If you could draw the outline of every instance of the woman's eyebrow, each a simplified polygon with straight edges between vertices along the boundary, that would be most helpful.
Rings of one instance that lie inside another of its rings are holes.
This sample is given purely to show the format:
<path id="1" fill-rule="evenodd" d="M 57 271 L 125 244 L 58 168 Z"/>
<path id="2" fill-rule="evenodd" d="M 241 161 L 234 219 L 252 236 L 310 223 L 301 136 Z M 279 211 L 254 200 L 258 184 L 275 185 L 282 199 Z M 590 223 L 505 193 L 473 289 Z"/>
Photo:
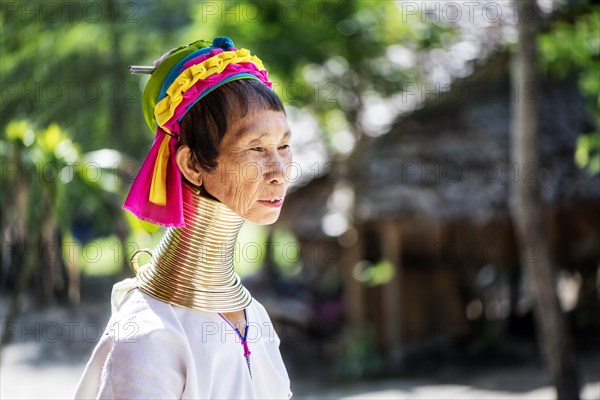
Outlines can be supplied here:
<path id="1" fill-rule="evenodd" d="M 252 143 L 259 142 L 261 138 L 262 139 L 265 135 L 266 136 L 268 135 L 265 133 L 261 134 L 259 136 L 255 137 L 250 141 L 247 143 Z"/>
<path id="2" fill-rule="evenodd" d="M 267 133 L 263 133 L 249 141 L 248 144 L 253 144 L 251 143 L 259 142 L 264 136 L 268 136 L 268 134 Z M 282 139 L 286 139 L 290 137 L 291 136 L 291 132 L 292 131 L 288 130 L 283 134 Z M 243 131 L 238 133 L 240 136 L 241 138 L 247 130 L 243 130 Z"/>

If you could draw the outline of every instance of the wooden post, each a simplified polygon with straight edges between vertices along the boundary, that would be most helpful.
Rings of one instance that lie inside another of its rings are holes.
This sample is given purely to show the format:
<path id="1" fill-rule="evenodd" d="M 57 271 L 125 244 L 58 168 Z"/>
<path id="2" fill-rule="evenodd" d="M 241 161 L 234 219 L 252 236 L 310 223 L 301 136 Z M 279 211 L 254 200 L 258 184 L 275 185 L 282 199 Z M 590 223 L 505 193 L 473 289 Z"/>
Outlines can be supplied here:
<path id="1" fill-rule="evenodd" d="M 340 266 L 344 288 L 343 295 L 345 310 L 350 331 L 353 333 L 359 332 L 363 327 L 365 322 L 364 307 L 364 289 L 361 282 L 355 279 L 353 274 L 354 268 L 358 262 L 362 260 L 364 255 L 363 245 L 364 241 L 362 237 L 362 231 L 359 226 L 354 227 L 358 231 L 356 243 L 351 246 L 344 248 L 340 251 Z"/>
<path id="2" fill-rule="evenodd" d="M 384 337 L 386 349 L 389 355 L 389 360 L 393 366 L 399 365 L 401 361 L 402 342 L 401 307 L 401 270 L 400 253 L 401 239 L 399 223 L 393 220 L 388 220 L 383 223 L 380 230 L 381 250 L 382 258 L 391 262 L 394 268 L 393 278 L 386 284 L 382 288 L 382 308 L 384 319 Z"/>
<path id="3" fill-rule="evenodd" d="M 518 40 L 514 63 L 513 104 L 513 116 L 511 133 L 513 162 L 518 174 L 513 181 L 510 209 L 519 245 L 520 261 L 525 274 L 529 277 L 530 290 L 533 295 L 539 345 L 555 384 L 558 399 L 579 400 L 579 388 L 575 357 L 563 314 L 560 310 L 551 260 L 545 217 L 539 192 L 539 161 L 537 149 L 538 111 L 536 102 L 539 98 L 537 74 L 537 54 L 536 47 L 538 16 L 536 0 L 515 0 L 515 8 L 518 12 Z"/>

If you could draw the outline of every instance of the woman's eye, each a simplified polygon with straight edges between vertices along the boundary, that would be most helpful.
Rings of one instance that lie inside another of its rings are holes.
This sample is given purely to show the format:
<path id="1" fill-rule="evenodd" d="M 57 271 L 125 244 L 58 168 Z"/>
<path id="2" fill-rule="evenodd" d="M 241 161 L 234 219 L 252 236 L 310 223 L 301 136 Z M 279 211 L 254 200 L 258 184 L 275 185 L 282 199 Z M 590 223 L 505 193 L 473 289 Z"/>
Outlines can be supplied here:
<path id="1" fill-rule="evenodd" d="M 287 145 L 283 145 L 278 148 L 280 149 L 286 149 L 290 148 L 290 146 L 286 144 Z"/>
<path id="2" fill-rule="evenodd" d="M 255 148 L 252 148 L 249 150 L 261 152 L 263 149 L 262 147 L 253 147 Z"/>

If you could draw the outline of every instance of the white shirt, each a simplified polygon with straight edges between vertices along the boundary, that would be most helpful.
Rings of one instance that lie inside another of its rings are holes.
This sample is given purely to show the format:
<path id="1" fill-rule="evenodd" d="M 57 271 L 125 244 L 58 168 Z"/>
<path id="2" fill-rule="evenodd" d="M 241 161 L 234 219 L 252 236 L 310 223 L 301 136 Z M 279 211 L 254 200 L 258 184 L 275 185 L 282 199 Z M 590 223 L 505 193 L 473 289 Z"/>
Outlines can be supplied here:
<path id="1" fill-rule="evenodd" d="M 160 301 L 135 288 L 131 290 L 113 312 L 103 335 L 93 352 L 76 390 L 75 399 L 101 398 L 112 399 L 286 399 L 291 397 L 290 382 L 279 351 L 280 340 L 263 306 L 255 298 L 246 310 L 248 326 L 247 342 L 250 351 L 251 377 L 240 338 L 232 326 L 216 313 L 189 310 Z"/>

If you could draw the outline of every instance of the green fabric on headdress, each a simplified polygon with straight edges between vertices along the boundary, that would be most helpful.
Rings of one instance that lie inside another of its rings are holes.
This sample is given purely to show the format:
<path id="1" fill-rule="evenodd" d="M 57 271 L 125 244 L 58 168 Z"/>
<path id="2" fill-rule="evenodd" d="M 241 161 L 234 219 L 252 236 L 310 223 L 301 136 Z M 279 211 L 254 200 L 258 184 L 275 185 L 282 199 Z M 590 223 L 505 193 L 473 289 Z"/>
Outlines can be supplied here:
<path id="1" fill-rule="evenodd" d="M 154 113 L 154 109 L 159 99 L 158 98 L 162 84 L 172 68 L 181 60 L 197 50 L 211 46 L 211 42 L 203 40 L 199 40 L 186 46 L 179 47 L 174 50 L 158 65 L 151 75 L 144 91 L 142 100 L 144 116 L 146 121 L 152 132 L 156 130 L 157 124 Z"/>

